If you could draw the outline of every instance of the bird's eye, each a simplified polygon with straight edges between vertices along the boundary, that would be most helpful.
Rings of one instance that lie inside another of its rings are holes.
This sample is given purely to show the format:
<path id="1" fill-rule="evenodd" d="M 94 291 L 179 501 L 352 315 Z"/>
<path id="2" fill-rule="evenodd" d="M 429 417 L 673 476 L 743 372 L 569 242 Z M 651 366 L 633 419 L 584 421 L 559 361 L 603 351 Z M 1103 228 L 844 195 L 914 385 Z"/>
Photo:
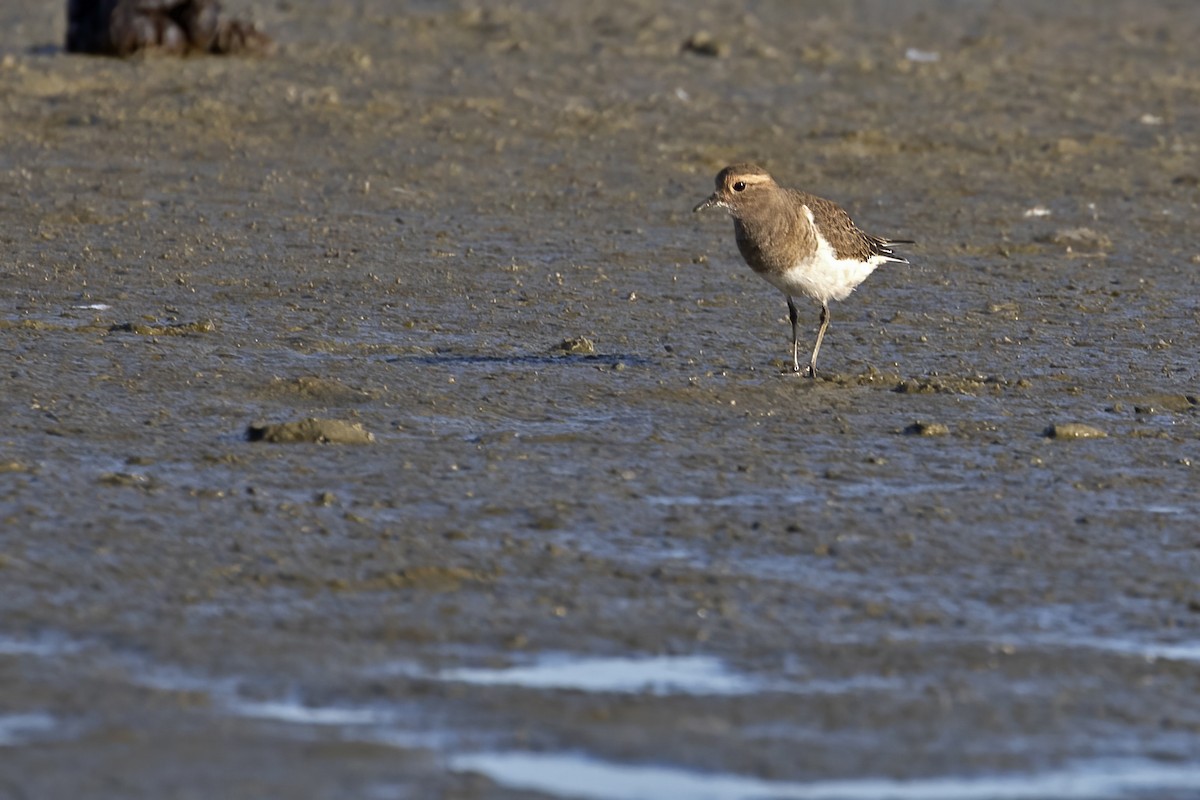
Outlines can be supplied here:
<path id="1" fill-rule="evenodd" d="M 734 183 L 732 187 L 735 192 L 742 192 L 746 187 L 746 183 L 739 181 Z"/>

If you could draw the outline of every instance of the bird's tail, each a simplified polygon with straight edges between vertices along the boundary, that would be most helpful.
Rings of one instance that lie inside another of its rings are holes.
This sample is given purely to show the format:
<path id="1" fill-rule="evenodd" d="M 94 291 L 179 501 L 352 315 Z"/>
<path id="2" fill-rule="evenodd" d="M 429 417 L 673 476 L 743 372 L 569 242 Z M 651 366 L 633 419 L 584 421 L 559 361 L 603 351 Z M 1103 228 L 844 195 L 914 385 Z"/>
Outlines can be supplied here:
<path id="1" fill-rule="evenodd" d="M 916 242 L 912 240 L 899 240 L 871 237 L 870 245 L 872 255 L 878 256 L 885 260 L 901 263 L 910 263 L 904 257 L 896 255 L 892 247 L 894 245 L 912 245 Z"/>

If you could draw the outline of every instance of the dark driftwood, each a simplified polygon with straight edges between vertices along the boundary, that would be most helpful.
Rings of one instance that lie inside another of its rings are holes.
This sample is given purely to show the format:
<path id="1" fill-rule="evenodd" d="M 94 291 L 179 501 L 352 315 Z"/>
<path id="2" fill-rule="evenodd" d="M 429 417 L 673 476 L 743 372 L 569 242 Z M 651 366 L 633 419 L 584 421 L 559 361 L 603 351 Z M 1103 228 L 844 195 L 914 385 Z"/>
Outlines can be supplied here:
<path id="1" fill-rule="evenodd" d="M 270 39 L 252 24 L 222 17 L 219 0 L 68 0 L 66 47 L 67 52 L 123 56 L 145 49 L 152 49 L 173 54 L 265 52 L 270 49 Z"/>

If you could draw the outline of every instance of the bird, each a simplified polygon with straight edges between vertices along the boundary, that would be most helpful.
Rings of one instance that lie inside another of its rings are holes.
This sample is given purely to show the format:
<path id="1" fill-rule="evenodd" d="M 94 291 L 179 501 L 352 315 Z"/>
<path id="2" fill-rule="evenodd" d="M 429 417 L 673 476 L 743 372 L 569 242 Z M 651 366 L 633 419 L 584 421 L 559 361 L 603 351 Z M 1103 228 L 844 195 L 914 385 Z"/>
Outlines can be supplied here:
<path id="1" fill-rule="evenodd" d="M 799 314 L 794 298 L 808 297 L 821 304 L 820 326 L 805 374 L 815 379 L 817 358 L 830 320 L 830 302 L 843 300 L 879 266 L 887 262 L 910 263 L 892 250 L 893 245 L 916 244 L 913 240 L 881 238 L 861 231 L 844 209 L 834 202 L 800 190 L 781 188 L 766 170 L 756 164 L 740 163 L 724 167 L 715 178 L 716 191 L 693 208 L 694 213 L 713 208 L 725 208 L 732 217 L 738 249 L 749 268 L 785 294 L 792 328 L 792 372 L 801 373 L 799 357 Z"/>

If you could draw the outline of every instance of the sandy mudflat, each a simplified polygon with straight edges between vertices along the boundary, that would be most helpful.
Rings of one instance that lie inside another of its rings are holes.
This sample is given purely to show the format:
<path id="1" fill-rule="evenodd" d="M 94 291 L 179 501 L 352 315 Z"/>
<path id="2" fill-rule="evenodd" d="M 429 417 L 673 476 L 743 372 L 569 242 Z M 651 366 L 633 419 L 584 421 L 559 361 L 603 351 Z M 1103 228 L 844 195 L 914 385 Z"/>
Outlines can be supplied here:
<path id="1" fill-rule="evenodd" d="M 281 46 L 270 59 L 92 59 L 62 53 L 63 3 L 8 0 L 0 7 L 0 642 L 0 798 L 359 798 L 686 797 L 707 785 L 717 798 L 926 796 L 947 785 L 961 797 L 1193 797 L 1200 782 L 1200 233 L 1200 9 L 1190 2 L 507 2 L 484 5 L 386 0 L 226 4 L 260 20 Z M 691 215 L 721 166 L 759 160 L 782 181 L 839 200 L 873 234 L 919 240 L 910 265 L 885 266 L 834 311 L 817 382 L 780 372 L 791 361 L 784 299 L 742 265 L 722 214 Z M 373 435 L 361 444 L 248 442 L 249 427 L 306 420 Z"/>

